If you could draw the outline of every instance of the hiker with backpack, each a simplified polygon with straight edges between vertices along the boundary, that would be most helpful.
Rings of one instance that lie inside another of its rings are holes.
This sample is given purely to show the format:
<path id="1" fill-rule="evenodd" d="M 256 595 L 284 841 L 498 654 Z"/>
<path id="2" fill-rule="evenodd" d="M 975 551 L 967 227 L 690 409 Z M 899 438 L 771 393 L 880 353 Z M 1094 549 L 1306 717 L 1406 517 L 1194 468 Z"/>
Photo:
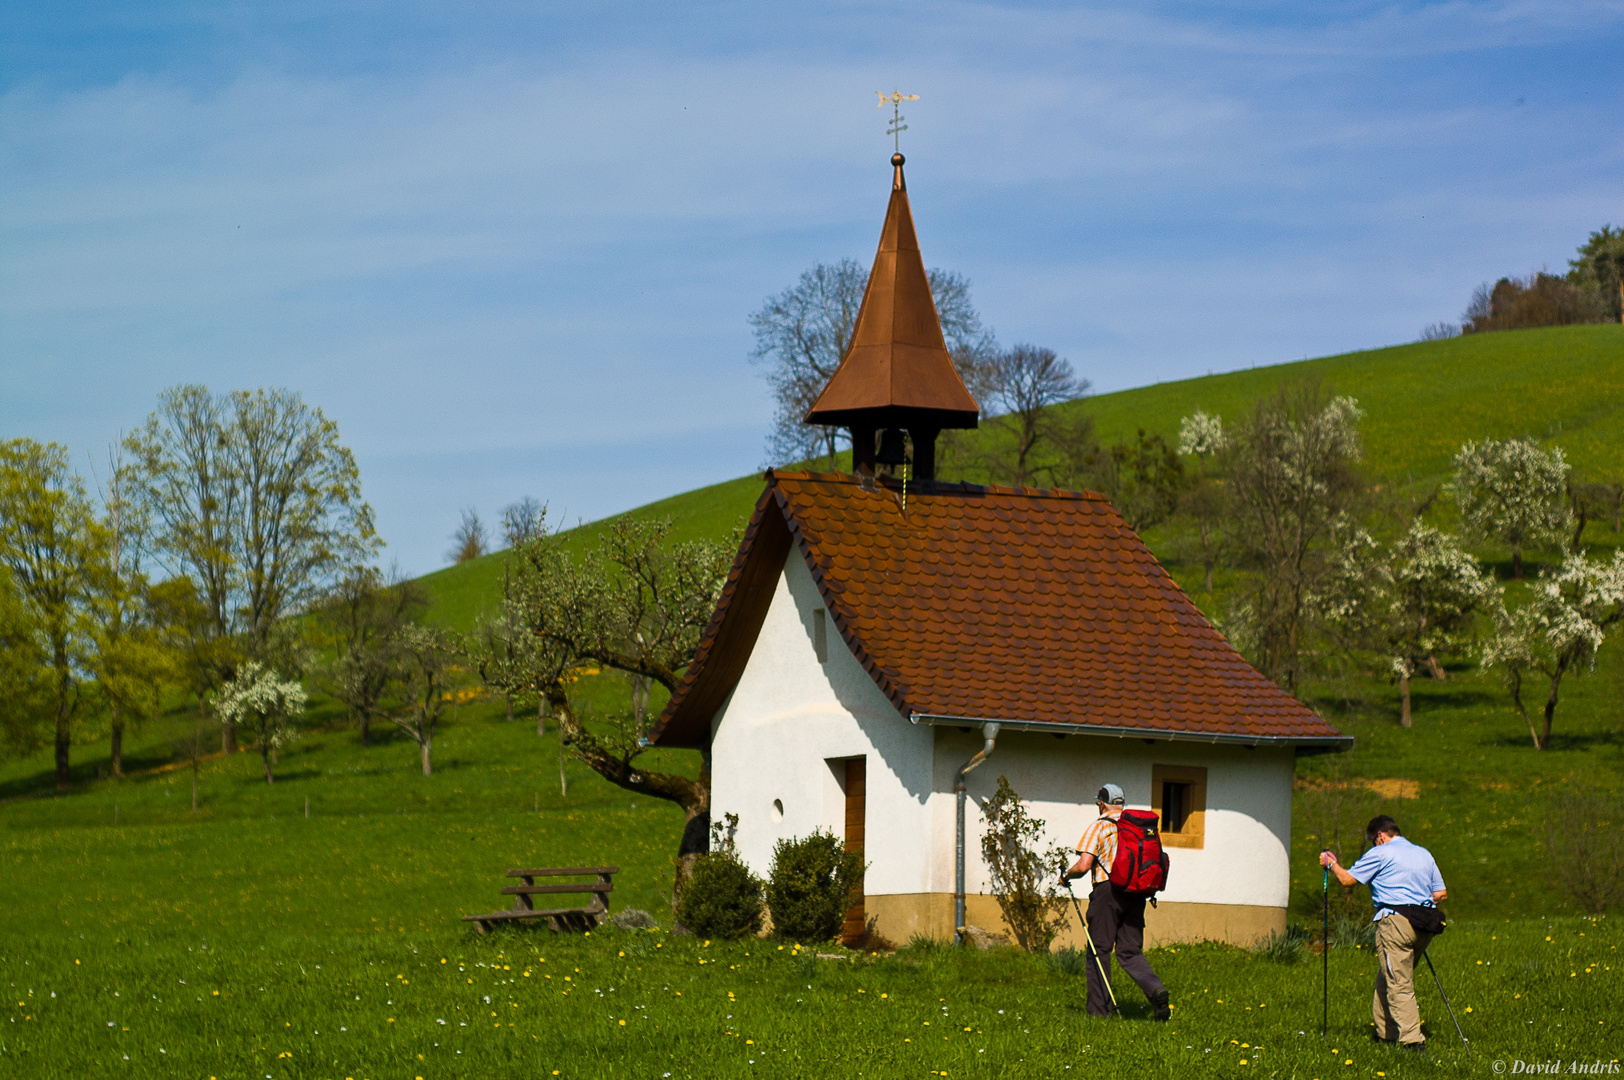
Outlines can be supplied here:
<path id="1" fill-rule="evenodd" d="M 1114 1002 L 1109 987 L 1110 959 L 1113 952 L 1121 966 L 1147 996 L 1153 1008 L 1152 1018 L 1160 1022 L 1170 1019 L 1169 994 L 1143 955 L 1144 905 L 1166 882 L 1167 858 L 1161 848 L 1156 814 L 1125 809 L 1122 788 L 1110 782 L 1098 790 L 1096 804 L 1100 817 L 1090 825 L 1077 844 L 1078 860 L 1062 874 L 1062 884 L 1087 874 L 1094 885 L 1089 899 L 1086 931 L 1096 963 L 1088 966 L 1086 1004 L 1088 1015 L 1109 1017 Z"/>
<path id="2" fill-rule="evenodd" d="M 1349 869 L 1341 866 L 1334 851 L 1323 851 L 1319 860 L 1343 886 L 1369 885 L 1375 906 L 1377 974 L 1372 1012 L 1378 1038 L 1416 1052 L 1424 1051 L 1425 1043 L 1414 987 L 1414 968 L 1435 935 L 1443 931 L 1444 921 L 1436 906 L 1448 893 L 1432 854 L 1402 837 L 1398 824 L 1390 816 L 1379 815 L 1368 823 L 1365 835 L 1370 847 Z"/>

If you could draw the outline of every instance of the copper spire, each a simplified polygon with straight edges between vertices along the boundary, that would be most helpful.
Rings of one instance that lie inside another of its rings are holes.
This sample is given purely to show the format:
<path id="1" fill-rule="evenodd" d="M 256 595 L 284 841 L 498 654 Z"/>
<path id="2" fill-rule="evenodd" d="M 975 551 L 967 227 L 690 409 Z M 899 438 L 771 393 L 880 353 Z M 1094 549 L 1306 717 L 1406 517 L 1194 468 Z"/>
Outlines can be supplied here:
<path id="1" fill-rule="evenodd" d="M 904 155 L 893 154 L 894 178 L 889 207 L 849 349 L 831 379 L 802 422 L 852 428 L 855 466 L 859 471 L 872 470 L 874 433 L 882 427 L 907 428 L 914 438 L 916 474 L 922 479 L 932 479 L 934 438 L 941 429 L 977 427 L 979 408 L 957 371 L 946 346 L 916 236 L 903 173 Z"/>

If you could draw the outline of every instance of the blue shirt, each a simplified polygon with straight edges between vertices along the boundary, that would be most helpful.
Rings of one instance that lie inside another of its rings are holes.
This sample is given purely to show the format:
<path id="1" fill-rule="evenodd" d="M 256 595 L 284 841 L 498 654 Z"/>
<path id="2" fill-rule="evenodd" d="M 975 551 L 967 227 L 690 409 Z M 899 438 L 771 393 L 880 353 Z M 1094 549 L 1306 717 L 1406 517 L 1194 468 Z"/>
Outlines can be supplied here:
<path id="1" fill-rule="evenodd" d="M 1369 885 L 1376 908 L 1375 919 L 1379 920 L 1390 914 L 1392 905 L 1410 905 L 1433 906 L 1432 893 L 1446 889 L 1435 861 L 1428 851 L 1399 836 L 1371 848 L 1347 871 L 1359 883 Z"/>

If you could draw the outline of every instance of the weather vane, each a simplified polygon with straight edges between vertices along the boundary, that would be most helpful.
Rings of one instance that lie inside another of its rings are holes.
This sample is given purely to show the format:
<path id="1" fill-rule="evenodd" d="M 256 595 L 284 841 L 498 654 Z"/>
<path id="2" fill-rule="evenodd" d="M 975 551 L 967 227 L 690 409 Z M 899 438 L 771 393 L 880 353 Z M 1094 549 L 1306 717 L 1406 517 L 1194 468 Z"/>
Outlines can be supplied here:
<path id="1" fill-rule="evenodd" d="M 902 121 L 906 119 L 900 113 L 900 104 L 905 101 L 914 101 L 919 100 L 919 94 L 902 95 L 899 90 L 894 90 L 890 95 L 876 91 L 879 101 L 876 107 L 883 108 L 885 104 L 890 103 L 893 107 L 893 118 L 886 133 L 894 136 L 894 150 L 900 153 L 900 132 L 909 129 Z"/>

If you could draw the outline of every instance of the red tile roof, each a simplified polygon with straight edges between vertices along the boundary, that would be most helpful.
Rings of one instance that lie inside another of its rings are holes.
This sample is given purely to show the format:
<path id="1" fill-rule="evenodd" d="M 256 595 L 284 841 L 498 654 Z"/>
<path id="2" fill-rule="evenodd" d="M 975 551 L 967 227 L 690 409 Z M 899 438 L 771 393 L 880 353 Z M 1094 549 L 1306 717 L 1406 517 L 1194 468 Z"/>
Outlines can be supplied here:
<path id="1" fill-rule="evenodd" d="M 805 558 L 835 625 L 852 652 L 900 713 L 917 721 L 995 721 L 1081 732 L 1248 741 L 1339 744 L 1349 740 L 1251 667 L 1207 621 L 1103 496 L 1094 493 L 946 484 L 908 493 L 905 514 L 896 482 L 866 483 L 850 475 L 771 471 L 715 614 L 688 674 L 657 722 L 653 741 L 672 747 L 707 744 L 712 717 L 742 676 L 792 540 Z"/>

